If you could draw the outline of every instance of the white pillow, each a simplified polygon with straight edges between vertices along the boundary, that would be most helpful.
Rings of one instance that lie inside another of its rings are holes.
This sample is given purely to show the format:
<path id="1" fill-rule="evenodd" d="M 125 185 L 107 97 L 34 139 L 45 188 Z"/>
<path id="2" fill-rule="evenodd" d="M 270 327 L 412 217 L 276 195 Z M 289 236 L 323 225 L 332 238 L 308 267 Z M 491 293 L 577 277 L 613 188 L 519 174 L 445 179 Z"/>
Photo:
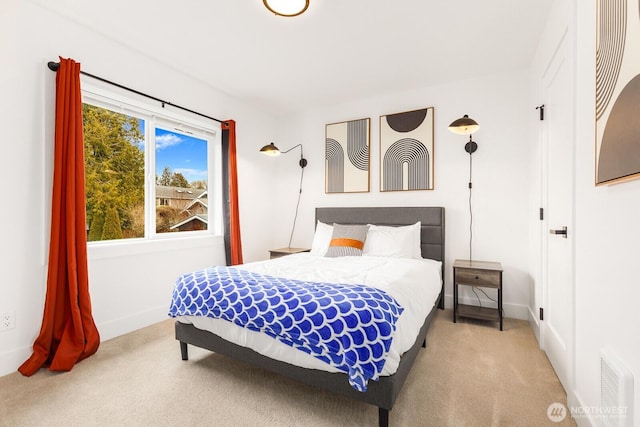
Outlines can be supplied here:
<path id="1" fill-rule="evenodd" d="M 332 238 L 333 232 L 333 226 L 328 224 L 317 221 L 317 224 L 310 252 L 311 254 L 316 255 L 324 256 L 328 250 L 330 242 Z"/>
<path id="2" fill-rule="evenodd" d="M 373 256 L 397 258 L 406 258 L 421 259 L 420 236 L 421 222 L 410 225 L 397 227 L 391 226 L 386 226 L 370 225 L 363 250 L 363 256 Z"/>

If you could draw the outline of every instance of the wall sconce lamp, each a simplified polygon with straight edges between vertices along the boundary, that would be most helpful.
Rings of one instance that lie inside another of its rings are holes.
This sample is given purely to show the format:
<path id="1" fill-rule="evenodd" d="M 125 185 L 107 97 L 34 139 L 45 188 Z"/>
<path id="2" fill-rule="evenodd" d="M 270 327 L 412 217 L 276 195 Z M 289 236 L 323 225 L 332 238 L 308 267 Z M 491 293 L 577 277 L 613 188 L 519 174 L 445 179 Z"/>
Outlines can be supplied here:
<path id="1" fill-rule="evenodd" d="M 469 155 L 469 182 L 468 186 L 469 190 L 469 207 L 470 219 L 469 232 L 470 236 L 469 245 L 469 261 L 472 262 L 472 248 L 473 226 L 472 199 L 472 154 L 478 149 L 478 144 L 472 140 L 471 134 L 475 132 L 479 129 L 478 123 L 465 114 L 463 117 L 452 122 L 449 126 L 449 130 L 454 133 L 464 135 L 469 135 L 469 140 L 465 145 L 465 150 Z"/>
<path id="2" fill-rule="evenodd" d="M 265 7 L 270 11 L 276 15 L 286 17 L 292 17 L 300 15 L 306 11 L 309 6 L 309 0 L 263 0 Z"/>
<path id="3" fill-rule="evenodd" d="M 465 145 L 465 149 L 470 155 L 477 150 L 477 144 L 472 139 L 471 134 L 475 132 L 479 129 L 478 123 L 465 114 L 463 117 L 456 120 L 449 125 L 449 130 L 454 133 L 459 134 L 465 135 L 469 134 L 469 142 Z"/>
<path id="4" fill-rule="evenodd" d="M 285 154 L 293 150 L 298 147 L 300 147 L 300 159 L 298 163 L 301 169 L 298 197 L 294 218 L 293 224 L 288 245 L 288 248 L 291 248 L 291 243 L 295 228 L 298 212 L 302 191 L 302 186 L 304 173 L 304 169 L 308 164 L 307 160 L 303 157 L 303 149 L 302 144 L 298 144 L 291 148 L 285 151 L 280 151 L 274 143 L 269 144 L 264 146 L 260 149 L 260 152 L 266 155 L 273 157 L 279 156 L 281 154 Z"/>
<path id="5" fill-rule="evenodd" d="M 299 164 L 302 169 L 308 164 L 307 160 L 303 156 L 303 149 L 301 144 L 298 144 L 291 148 L 285 151 L 280 151 L 276 145 L 273 142 L 269 144 L 264 146 L 260 150 L 260 152 L 266 155 L 274 157 L 278 156 L 281 154 L 285 154 L 289 152 L 298 147 L 300 147 L 301 151 Z"/>

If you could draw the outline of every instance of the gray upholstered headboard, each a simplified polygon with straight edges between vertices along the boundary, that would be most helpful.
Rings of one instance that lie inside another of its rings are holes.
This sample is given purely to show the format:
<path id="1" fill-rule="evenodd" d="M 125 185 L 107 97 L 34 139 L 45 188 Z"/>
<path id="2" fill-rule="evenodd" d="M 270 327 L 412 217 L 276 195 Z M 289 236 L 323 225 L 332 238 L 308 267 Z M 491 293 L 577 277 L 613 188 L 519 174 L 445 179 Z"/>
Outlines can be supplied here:
<path id="1" fill-rule="evenodd" d="M 409 225 L 421 221 L 421 249 L 423 258 L 429 258 L 444 262 L 445 248 L 445 214 L 444 207 L 324 207 L 316 209 L 316 220 L 330 224 L 334 223 L 347 224 L 370 224 L 394 226 Z"/>
<path id="2" fill-rule="evenodd" d="M 442 272 L 443 284 L 439 307 L 444 309 L 444 273 L 445 251 L 445 207 L 321 207 L 316 209 L 316 220 L 330 224 L 336 223 L 343 224 L 370 224 L 395 226 L 409 225 L 421 221 L 421 247 L 422 257 L 442 261 Z"/>

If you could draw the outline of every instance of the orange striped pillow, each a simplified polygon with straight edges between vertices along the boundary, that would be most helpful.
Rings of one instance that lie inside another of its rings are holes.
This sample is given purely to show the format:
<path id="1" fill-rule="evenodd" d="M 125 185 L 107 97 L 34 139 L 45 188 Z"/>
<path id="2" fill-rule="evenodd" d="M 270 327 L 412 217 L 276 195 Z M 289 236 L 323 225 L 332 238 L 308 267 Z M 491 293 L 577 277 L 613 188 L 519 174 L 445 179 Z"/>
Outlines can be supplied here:
<path id="1" fill-rule="evenodd" d="M 334 224 L 332 238 L 330 242 L 329 247 L 325 256 L 329 257 L 352 256 L 361 256 L 367 234 L 368 226 L 366 225 L 348 225 Z"/>

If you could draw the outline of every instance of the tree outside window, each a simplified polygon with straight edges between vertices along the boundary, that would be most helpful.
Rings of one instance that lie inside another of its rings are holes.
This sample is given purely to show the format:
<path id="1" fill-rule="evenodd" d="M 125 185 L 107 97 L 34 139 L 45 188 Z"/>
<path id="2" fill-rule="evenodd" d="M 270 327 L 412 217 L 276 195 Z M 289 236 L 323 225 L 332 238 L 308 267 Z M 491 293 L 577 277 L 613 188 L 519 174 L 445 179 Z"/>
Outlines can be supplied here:
<path id="1" fill-rule="evenodd" d="M 144 118 L 113 111 L 107 108 L 85 103 L 83 109 L 86 191 L 86 206 L 89 241 L 115 240 L 147 237 L 152 233 L 173 233 L 208 230 L 209 140 L 191 136 L 185 131 L 156 125 L 154 117 Z M 155 182 L 145 182 L 146 167 L 156 169 Z M 150 147 L 154 155 L 146 159 L 145 147 Z M 155 204 L 145 201 L 155 193 Z M 146 224 L 152 224 L 155 217 L 155 226 L 152 231 Z M 153 209 L 144 209 L 149 205 Z"/>

